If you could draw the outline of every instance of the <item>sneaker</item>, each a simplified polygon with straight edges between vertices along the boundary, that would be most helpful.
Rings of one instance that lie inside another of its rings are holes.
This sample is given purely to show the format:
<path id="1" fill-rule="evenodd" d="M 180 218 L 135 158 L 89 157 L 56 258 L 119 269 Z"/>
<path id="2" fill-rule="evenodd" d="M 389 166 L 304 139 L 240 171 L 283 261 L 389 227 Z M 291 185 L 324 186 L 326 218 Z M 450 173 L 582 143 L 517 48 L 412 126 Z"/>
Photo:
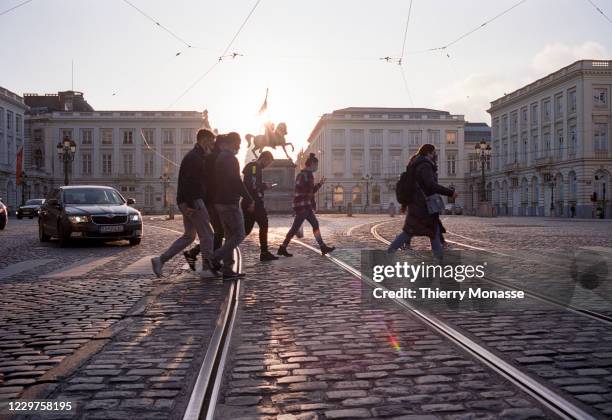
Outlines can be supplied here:
<path id="1" fill-rule="evenodd" d="M 321 249 L 322 255 L 325 255 L 335 250 L 335 247 L 330 247 L 326 245 L 322 245 L 320 249 Z"/>
<path id="2" fill-rule="evenodd" d="M 202 270 L 211 272 L 214 276 L 219 276 L 219 271 L 221 270 L 221 266 L 220 264 L 214 265 L 213 261 L 209 258 L 204 258 L 202 264 Z"/>
<path id="3" fill-rule="evenodd" d="M 287 257 L 291 257 L 294 255 L 288 252 L 286 247 L 281 246 L 281 248 L 280 246 L 277 252 L 277 255 L 279 255 Z"/>
<path id="4" fill-rule="evenodd" d="M 278 260 L 279 258 L 275 256 L 271 253 L 269 251 L 265 251 L 260 254 L 260 261 L 262 262 L 269 261 Z"/>
<path id="5" fill-rule="evenodd" d="M 188 251 L 184 251 L 183 254 L 184 257 L 191 270 L 192 271 L 196 271 L 196 257 L 192 256 Z"/>
<path id="6" fill-rule="evenodd" d="M 152 269 L 154 273 L 158 278 L 162 277 L 162 272 L 163 264 L 160 258 L 161 257 L 155 257 L 151 259 Z"/>
<path id="7" fill-rule="evenodd" d="M 235 272 L 232 270 L 227 270 L 223 271 L 223 279 L 232 279 L 245 277 L 246 275 L 245 273 L 241 273 Z"/>
<path id="8" fill-rule="evenodd" d="M 211 270 L 217 272 L 221 271 L 223 266 L 219 260 L 215 258 L 211 258 L 207 260 Z"/>

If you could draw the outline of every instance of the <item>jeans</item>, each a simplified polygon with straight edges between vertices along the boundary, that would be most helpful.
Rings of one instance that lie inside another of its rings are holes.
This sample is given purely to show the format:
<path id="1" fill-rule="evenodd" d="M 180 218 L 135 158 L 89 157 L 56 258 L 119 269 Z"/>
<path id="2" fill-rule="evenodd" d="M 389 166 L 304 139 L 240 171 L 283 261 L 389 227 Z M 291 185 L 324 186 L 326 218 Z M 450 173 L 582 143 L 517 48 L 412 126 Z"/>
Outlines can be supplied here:
<path id="1" fill-rule="evenodd" d="M 309 222 L 313 229 L 313 233 L 317 242 L 321 247 L 325 245 L 322 239 L 319 228 L 319 224 L 315 214 L 312 209 L 297 212 L 293 223 L 281 247 L 287 247 L 293 237 L 298 231 L 302 225 L 305 220 Z"/>
<path id="2" fill-rule="evenodd" d="M 409 234 L 402 230 L 396 237 L 389 246 L 387 250 L 387 254 L 393 254 L 405 243 L 409 243 L 413 236 Z M 431 247 L 433 252 L 435 256 L 441 257 L 443 251 L 443 247 L 440 236 L 440 225 L 436 224 L 435 230 L 434 237 L 430 239 Z"/>
<path id="3" fill-rule="evenodd" d="M 268 218 L 266 210 L 262 202 L 256 202 L 254 212 L 248 212 L 244 207 L 243 210 L 245 225 L 245 234 L 249 236 L 256 222 L 259 227 L 259 239 L 261 252 L 263 253 L 268 251 Z"/>
<path id="4" fill-rule="evenodd" d="M 191 244 L 195 239 L 197 232 L 200 242 L 200 248 L 203 258 L 210 258 L 212 254 L 213 238 L 213 233 L 206 207 L 202 200 L 196 200 L 193 211 L 190 213 L 187 212 L 188 205 L 184 203 L 179 203 L 179 208 L 183 216 L 184 234 L 175 241 L 160 257 L 162 264 L 166 262 Z"/>
<path id="5" fill-rule="evenodd" d="M 245 239 L 245 230 L 243 212 L 238 204 L 215 204 L 215 208 L 224 230 L 225 238 L 224 244 L 214 252 L 213 258 L 217 260 L 222 259 L 226 269 L 229 269 L 233 263 L 233 250 Z"/>

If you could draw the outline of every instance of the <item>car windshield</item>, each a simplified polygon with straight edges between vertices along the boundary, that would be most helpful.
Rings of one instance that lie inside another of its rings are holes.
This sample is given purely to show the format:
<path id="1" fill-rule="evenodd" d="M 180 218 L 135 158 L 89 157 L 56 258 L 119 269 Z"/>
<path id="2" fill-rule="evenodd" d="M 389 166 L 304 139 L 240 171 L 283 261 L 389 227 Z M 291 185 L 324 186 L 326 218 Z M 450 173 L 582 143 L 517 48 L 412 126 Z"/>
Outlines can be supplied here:
<path id="1" fill-rule="evenodd" d="M 73 189 L 68 189 L 63 192 L 65 204 L 86 204 L 109 205 L 120 205 L 124 204 L 124 201 L 117 191 L 112 189 L 92 188 L 77 188 Z"/>
<path id="2" fill-rule="evenodd" d="M 31 199 L 26 201 L 26 205 L 42 205 L 44 200 L 40 199 Z"/>

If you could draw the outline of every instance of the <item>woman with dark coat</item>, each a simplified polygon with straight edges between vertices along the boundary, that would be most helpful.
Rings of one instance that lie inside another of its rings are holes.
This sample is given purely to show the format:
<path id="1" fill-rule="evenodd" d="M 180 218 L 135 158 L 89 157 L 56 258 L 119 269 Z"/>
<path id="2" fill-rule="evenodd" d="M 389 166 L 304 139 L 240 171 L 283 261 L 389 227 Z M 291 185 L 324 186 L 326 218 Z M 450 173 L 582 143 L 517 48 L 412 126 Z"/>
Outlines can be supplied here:
<path id="1" fill-rule="evenodd" d="M 409 243 L 412 236 L 428 236 L 431 242 L 432 250 L 437 256 L 441 256 L 443 251 L 442 240 L 442 234 L 444 230 L 439 217 L 439 213 L 429 214 L 426 197 L 434 194 L 438 194 L 456 198 L 458 194 L 451 189 L 439 185 L 437 181 L 437 168 L 436 164 L 437 156 L 435 146 L 430 144 L 423 144 L 416 155 L 412 157 L 406 169 L 415 183 L 412 193 L 412 198 L 408 206 L 406 219 L 402 231 L 389 246 L 387 252 L 393 254 L 405 243 Z"/>

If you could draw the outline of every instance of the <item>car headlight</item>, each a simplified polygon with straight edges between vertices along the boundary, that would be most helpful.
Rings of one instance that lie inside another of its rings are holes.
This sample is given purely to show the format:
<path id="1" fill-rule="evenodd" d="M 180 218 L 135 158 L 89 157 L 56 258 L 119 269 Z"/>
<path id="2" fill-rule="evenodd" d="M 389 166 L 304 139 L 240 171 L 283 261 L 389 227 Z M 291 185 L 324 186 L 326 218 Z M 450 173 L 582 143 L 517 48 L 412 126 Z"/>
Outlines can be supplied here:
<path id="1" fill-rule="evenodd" d="M 86 223 L 90 221 L 90 217 L 88 216 L 69 216 L 68 218 L 71 223 L 75 224 Z"/>
<path id="2" fill-rule="evenodd" d="M 132 214 L 129 216 L 129 220 L 133 222 L 137 222 L 140 221 L 140 215 L 138 214 Z"/>

